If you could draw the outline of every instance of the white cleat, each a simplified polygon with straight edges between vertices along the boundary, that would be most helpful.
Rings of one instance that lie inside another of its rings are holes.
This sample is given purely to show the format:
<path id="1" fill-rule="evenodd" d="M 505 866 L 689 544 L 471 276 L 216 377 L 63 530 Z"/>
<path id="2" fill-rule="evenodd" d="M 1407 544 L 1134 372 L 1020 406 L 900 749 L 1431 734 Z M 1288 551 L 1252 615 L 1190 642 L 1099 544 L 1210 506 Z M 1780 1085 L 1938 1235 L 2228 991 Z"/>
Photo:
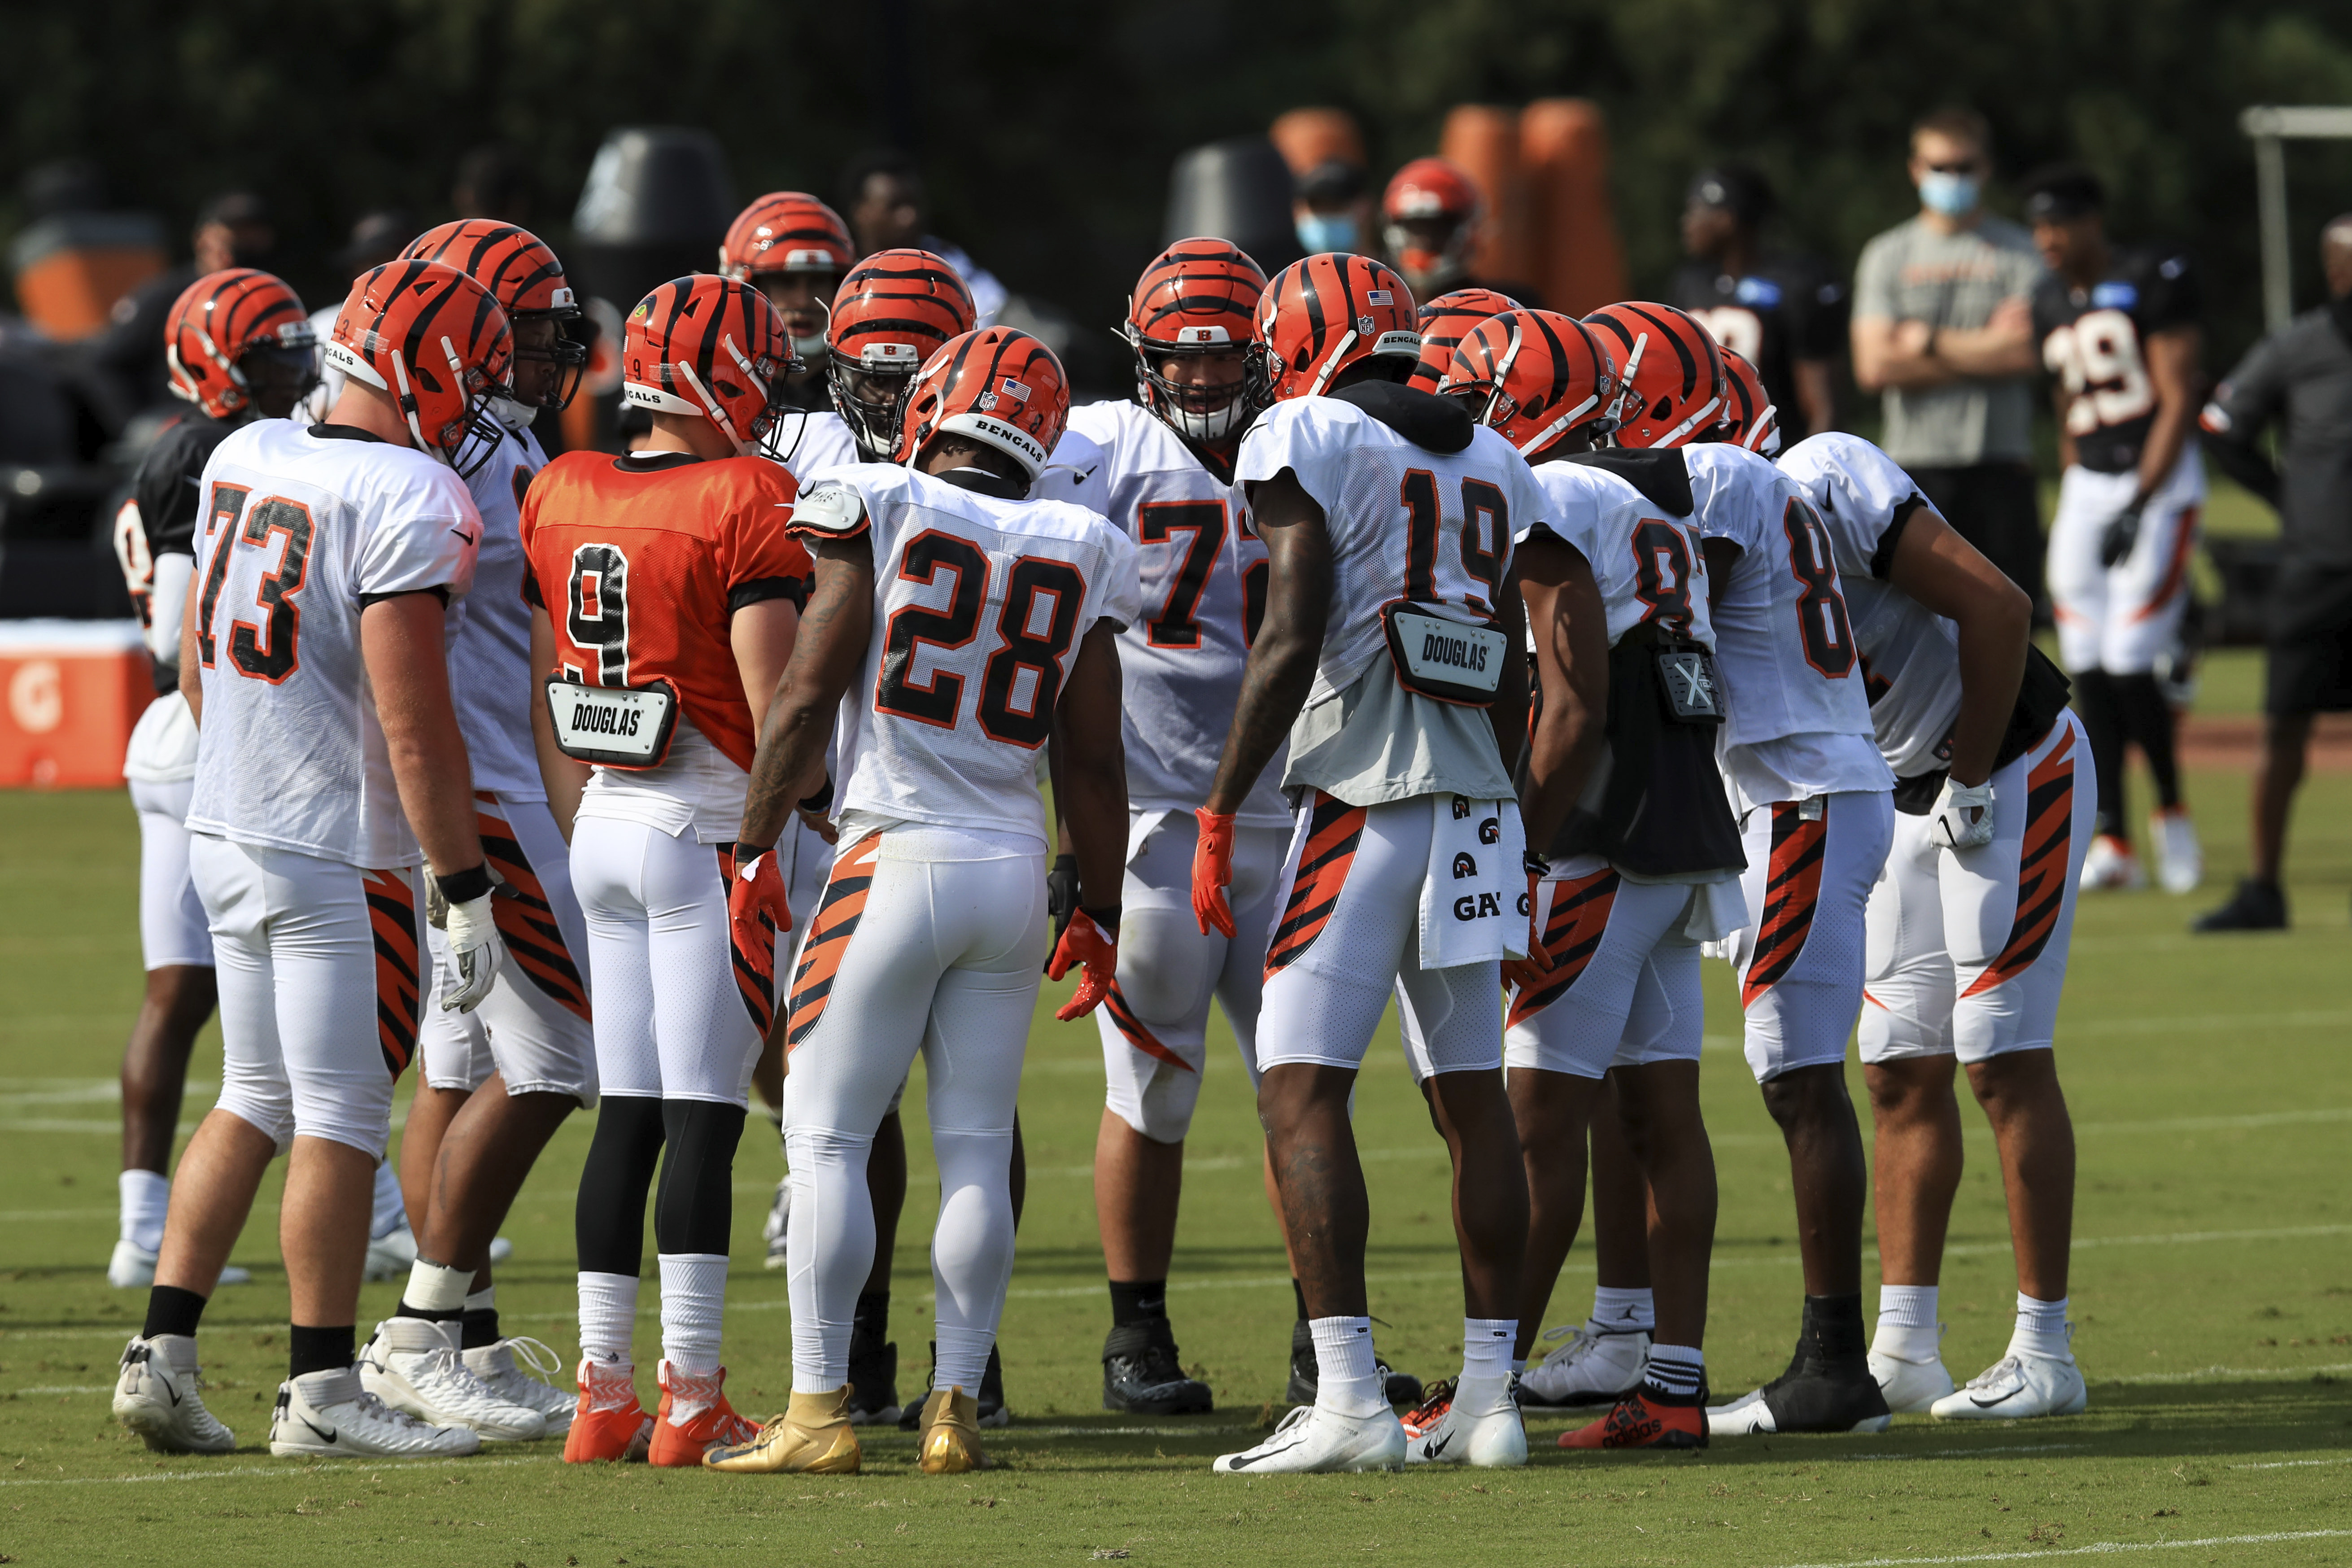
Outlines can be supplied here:
<path id="1" fill-rule="evenodd" d="M 577 1407 L 577 1394 L 547 1380 L 562 1372 L 561 1356 L 541 1342 L 526 1337 L 509 1337 L 488 1346 L 465 1350 L 460 1353 L 464 1365 L 496 1397 L 507 1403 L 538 1411 L 544 1419 L 543 1436 L 552 1437 L 566 1435 Z"/>
<path id="2" fill-rule="evenodd" d="M 789 1173 L 778 1183 L 769 1213 L 763 1224 L 762 1236 L 766 1246 L 764 1267 L 770 1269 L 779 1269 L 787 1267 L 787 1239 L 790 1207 L 791 1179 Z"/>
<path id="3" fill-rule="evenodd" d="M 2080 1414 L 2087 1405 L 2085 1380 L 2070 1354 L 2063 1358 L 2012 1351 L 1995 1365 L 1969 1381 L 1964 1387 L 1933 1403 L 1930 1413 L 1940 1420 L 2001 1420 Z"/>
<path id="4" fill-rule="evenodd" d="M 1546 1342 L 1565 1339 L 1567 1342 L 1530 1367 L 1520 1376 L 1521 1404 L 1539 1408 L 1612 1405 L 1641 1384 L 1652 1341 L 1647 1331 L 1597 1331 L 1588 1325 L 1571 1328 L 1565 1325 L 1544 1331 Z"/>
<path id="5" fill-rule="evenodd" d="M 2139 862 L 2127 841 L 2108 833 L 2095 836 L 2085 857 L 2080 885 L 2083 891 L 2137 889 L 2145 885 L 2145 877 Z"/>
<path id="6" fill-rule="evenodd" d="M 363 1387 L 357 1367 L 302 1374 L 281 1384 L 272 1419 L 270 1452 L 277 1457 L 321 1458 L 459 1458 L 478 1452 L 481 1437 L 463 1426 L 436 1426 L 389 1406 Z"/>
<path id="7" fill-rule="evenodd" d="M 1873 1352 L 1868 1358 L 1869 1367 L 1892 1414 L 1927 1414 L 1937 1401 L 1954 1392 L 1955 1382 L 1938 1356 L 1921 1362 Z"/>
<path id="8" fill-rule="evenodd" d="M 2203 871 L 2201 850 L 2193 822 L 2184 806 L 2157 812 L 2150 819 L 2150 835 L 2157 847 L 2159 883 L 2168 893 L 2183 894 L 2195 890 L 2201 882 Z"/>
<path id="9" fill-rule="evenodd" d="M 457 1347 L 458 1323 L 397 1316 L 383 1320 L 358 1358 L 358 1372 L 365 1390 L 389 1407 L 434 1425 L 467 1426 L 488 1441 L 532 1441 L 545 1435 L 548 1420 L 538 1408 L 502 1398 L 468 1368 Z"/>
<path id="10" fill-rule="evenodd" d="M 1507 1378 L 1496 1380 L 1491 1392 L 1465 1400 L 1460 1384 L 1444 1415 L 1433 1428 L 1408 1443 L 1406 1463 L 1454 1463 L 1478 1468 L 1520 1468 L 1528 1463 L 1528 1444 L 1523 1422 Z"/>
<path id="11" fill-rule="evenodd" d="M 161 1453 L 227 1453 L 235 1448 L 235 1434 L 209 1413 L 200 1397 L 201 1379 L 194 1338 L 178 1335 L 158 1335 L 152 1338 L 133 1337 L 125 1347 L 112 1400 L 112 1413 L 125 1427 L 140 1436 L 149 1448 Z"/>
<path id="12" fill-rule="evenodd" d="M 152 1287 L 159 1255 L 128 1240 L 119 1240 L 114 1247 L 108 1268 L 109 1284 L 117 1289 L 144 1289 Z M 251 1274 L 247 1268 L 226 1265 L 221 1269 L 217 1281 L 218 1286 L 244 1285 L 251 1281 Z"/>
<path id="13" fill-rule="evenodd" d="M 370 1282 L 405 1280 L 418 1255 L 414 1233 L 404 1220 L 385 1236 L 371 1238 L 363 1267 L 363 1279 Z M 493 1267 L 507 1262 L 514 1254 L 510 1239 L 497 1236 L 488 1247 L 487 1262 Z"/>
<path id="14" fill-rule="evenodd" d="M 1268 1440 L 1253 1448 L 1218 1458 L 1212 1468 L 1216 1473 L 1254 1474 L 1336 1473 L 1399 1469 L 1406 1464 L 1408 1442 L 1402 1426 L 1391 1410 L 1383 1409 L 1367 1416 L 1349 1417 L 1312 1405 L 1291 1409 Z"/>

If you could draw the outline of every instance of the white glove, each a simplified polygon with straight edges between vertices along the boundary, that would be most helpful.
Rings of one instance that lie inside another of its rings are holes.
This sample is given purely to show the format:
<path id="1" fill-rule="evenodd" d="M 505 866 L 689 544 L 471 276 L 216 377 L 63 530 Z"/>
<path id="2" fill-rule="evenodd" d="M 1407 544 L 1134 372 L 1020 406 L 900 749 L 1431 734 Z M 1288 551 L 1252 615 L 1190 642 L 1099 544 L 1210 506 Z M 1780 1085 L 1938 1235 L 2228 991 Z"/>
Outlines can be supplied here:
<path id="1" fill-rule="evenodd" d="M 504 954 L 492 910 L 495 889 L 471 900 L 446 905 L 446 931 L 448 963 L 440 985 L 443 1011 L 470 1012 L 487 997 Z"/>
<path id="2" fill-rule="evenodd" d="M 1990 780 L 1976 786 L 1966 786 L 1948 778 L 1935 815 L 1936 830 L 1947 847 L 1956 850 L 1980 847 L 1990 842 L 1994 835 L 1994 791 Z"/>

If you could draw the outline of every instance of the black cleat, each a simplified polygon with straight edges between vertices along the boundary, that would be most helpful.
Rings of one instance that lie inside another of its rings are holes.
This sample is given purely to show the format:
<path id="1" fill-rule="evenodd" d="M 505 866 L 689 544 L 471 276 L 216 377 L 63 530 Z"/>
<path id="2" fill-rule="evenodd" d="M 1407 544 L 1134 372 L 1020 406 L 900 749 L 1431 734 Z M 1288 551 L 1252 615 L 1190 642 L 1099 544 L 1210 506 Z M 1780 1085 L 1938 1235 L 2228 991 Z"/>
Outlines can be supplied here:
<path id="1" fill-rule="evenodd" d="M 1104 1408 L 1109 1411 L 1156 1415 L 1176 1415 L 1209 1413 L 1213 1408 L 1213 1393 L 1207 1384 L 1184 1374 L 1171 1323 L 1165 1319 L 1155 1319 L 1111 1329 L 1102 1352 Z"/>
<path id="2" fill-rule="evenodd" d="M 1319 1382 L 1319 1368 L 1308 1321 L 1295 1321 L 1286 1398 L 1291 1405 L 1311 1405 L 1316 1402 Z M 1391 1406 L 1417 1407 L 1423 1400 L 1423 1384 L 1412 1375 L 1395 1372 L 1383 1361 L 1376 1361 L 1376 1368 L 1383 1381 L 1385 1396 Z"/>
<path id="3" fill-rule="evenodd" d="M 848 1418 L 852 1425 L 898 1423 L 902 1415 L 896 1389 L 898 1349 L 895 1343 L 883 1342 L 880 1332 L 854 1326 L 848 1355 L 847 1371 L 850 1391 L 847 1402 Z"/>
<path id="4" fill-rule="evenodd" d="M 1775 1433 L 1824 1433 L 1882 1432 L 1891 1424 L 1891 1412 L 1866 1360 L 1860 1311 L 1859 1294 L 1844 1297 L 1806 1297 L 1802 1328 L 1789 1368 L 1780 1377 L 1732 1403 L 1706 1409 L 1708 1432 L 1717 1436 Z"/>
<path id="5" fill-rule="evenodd" d="M 2284 893 L 2276 883 L 2249 878 L 2241 881 L 2231 900 L 2198 919 L 2190 928 L 2196 932 L 2284 930 L 2289 923 Z"/>

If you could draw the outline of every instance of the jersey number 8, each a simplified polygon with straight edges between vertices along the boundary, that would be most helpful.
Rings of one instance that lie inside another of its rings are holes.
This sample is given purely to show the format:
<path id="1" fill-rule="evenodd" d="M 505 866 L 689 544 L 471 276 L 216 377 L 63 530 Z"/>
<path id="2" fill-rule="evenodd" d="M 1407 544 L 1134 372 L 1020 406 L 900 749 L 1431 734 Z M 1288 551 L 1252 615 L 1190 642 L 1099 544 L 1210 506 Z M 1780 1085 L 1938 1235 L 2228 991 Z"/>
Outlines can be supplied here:
<path id="1" fill-rule="evenodd" d="M 1063 673 L 1060 661 L 1075 639 L 1086 580 L 1070 563 L 1039 557 L 1020 557 L 1011 564 L 995 630 L 1000 641 L 982 670 L 976 716 L 990 738 L 1032 751 L 1044 744 L 1050 733 Z M 919 680 L 913 668 L 924 644 L 947 653 L 968 646 L 976 636 L 988 595 L 989 558 L 971 542 L 934 530 L 919 535 L 906 545 L 898 574 L 900 581 L 933 586 L 943 570 L 953 578 L 945 606 L 903 605 L 889 617 L 875 702 L 877 710 L 943 728 L 957 726 L 966 682 L 962 675 L 937 668 Z"/>

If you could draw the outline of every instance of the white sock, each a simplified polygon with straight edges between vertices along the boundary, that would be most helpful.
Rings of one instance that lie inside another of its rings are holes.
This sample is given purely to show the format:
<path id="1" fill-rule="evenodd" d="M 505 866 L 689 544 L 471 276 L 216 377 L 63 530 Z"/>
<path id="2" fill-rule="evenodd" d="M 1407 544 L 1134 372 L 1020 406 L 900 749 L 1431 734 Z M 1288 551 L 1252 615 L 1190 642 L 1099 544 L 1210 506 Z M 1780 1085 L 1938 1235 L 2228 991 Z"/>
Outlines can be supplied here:
<path id="1" fill-rule="evenodd" d="M 657 1255 L 661 1289 L 660 1311 L 664 1357 L 676 1370 L 694 1375 L 709 1375 L 720 1369 L 721 1326 L 729 1258 L 724 1255 Z"/>
<path id="2" fill-rule="evenodd" d="M 825 1394 L 845 1385 L 847 1347 L 853 1332 L 856 1300 L 870 1272 L 876 1244 L 872 1203 L 865 1177 L 872 1138 L 801 1127 L 790 1132 L 791 1221 L 786 1233 L 791 1323 L 793 1391 L 806 1394 Z"/>
<path id="3" fill-rule="evenodd" d="M 158 1252 L 165 1226 L 170 1194 L 170 1180 L 160 1173 L 143 1170 L 124 1170 L 119 1174 L 120 1239 L 130 1241 L 146 1252 Z"/>
<path id="4" fill-rule="evenodd" d="M 2067 1320 L 2068 1298 L 2062 1298 L 2055 1301 L 2042 1301 L 2021 1291 L 2017 1298 L 2017 1320 L 2010 1347 L 2011 1353 L 2030 1353 L 2070 1361 L 2071 1357 Z"/>
<path id="5" fill-rule="evenodd" d="M 638 1277 L 582 1271 L 578 1276 L 580 1337 L 583 1357 L 609 1369 L 628 1370 L 633 1364 L 633 1330 L 640 1283 Z"/>
<path id="6" fill-rule="evenodd" d="M 492 1284 L 478 1290 L 469 1291 L 464 1299 L 463 1310 L 467 1312 L 496 1310 L 496 1285 Z"/>
<path id="7" fill-rule="evenodd" d="M 1318 1373 L 1317 1408 L 1360 1419 L 1389 1409 L 1376 1363 L 1369 1317 L 1331 1317 L 1310 1320 L 1310 1331 L 1317 1352 Z"/>
<path id="8" fill-rule="evenodd" d="M 1697 1348 L 1653 1343 L 1643 1374 L 1645 1385 L 1660 1393 L 1686 1399 L 1696 1395 L 1704 1381 L 1704 1352 Z"/>
<path id="9" fill-rule="evenodd" d="M 1941 1331 L 1938 1320 L 1938 1286 L 1882 1285 L 1877 1321 L 1871 1347 L 1875 1353 L 1922 1363 L 1938 1358 Z"/>
<path id="10" fill-rule="evenodd" d="M 1597 1287 L 1591 1322 L 1597 1331 L 1610 1332 L 1653 1332 L 1655 1325 L 1654 1294 L 1651 1289 L 1618 1289 L 1602 1286 Z"/>
<path id="11" fill-rule="evenodd" d="M 375 1173 L 370 1239 L 381 1239 L 407 1222 L 404 1201 L 396 1173 L 390 1160 L 379 1163 Z"/>
<path id="12" fill-rule="evenodd" d="M 1477 1320 L 1465 1318 L 1463 1334 L 1463 1380 L 1506 1378 L 1510 1371 L 1511 1352 L 1514 1347 L 1517 1331 L 1517 1320 Z"/>
<path id="13" fill-rule="evenodd" d="M 401 1303 L 425 1312 L 455 1313 L 463 1310 L 474 1271 L 435 1264 L 419 1258 L 412 1266 L 410 1279 L 402 1293 Z"/>
<path id="14" fill-rule="evenodd" d="M 942 1323 L 935 1325 L 934 1388 L 961 1388 L 965 1394 L 977 1397 L 989 1353 L 994 1342 L 994 1331 L 984 1328 L 961 1327 Z"/>

